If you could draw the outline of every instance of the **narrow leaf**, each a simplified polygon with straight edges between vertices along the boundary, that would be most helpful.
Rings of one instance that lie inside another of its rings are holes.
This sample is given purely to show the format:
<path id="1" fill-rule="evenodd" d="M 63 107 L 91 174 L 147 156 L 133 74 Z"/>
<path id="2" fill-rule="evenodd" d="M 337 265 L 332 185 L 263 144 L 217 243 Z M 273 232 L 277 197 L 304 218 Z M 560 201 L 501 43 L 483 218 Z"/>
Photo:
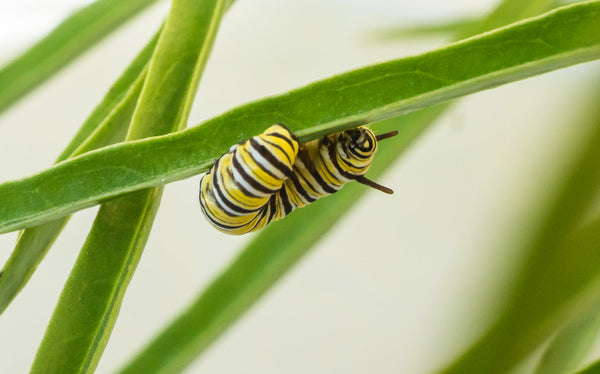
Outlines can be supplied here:
<path id="1" fill-rule="evenodd" d="M 357 183 L 350 183 L 337 193 L 335 197 L 321 199 L 301 209 L 297 209 L 283 220 L 271 223 L 268 228 L 261 231 L 227 269 L 205 289 L 196 301 L 129 363 L 120 373 L 124 374 L 145 373 L 178 373 L 189 364 L 281 277 L 319 239 L 348 211 L 348 207 L 364 193 L 367 188 Z M 388 140 L 380 145 L 375 161 L 369 172 L 369 176 L 377 178 L 389 164 L 390 157 L 395 157 L 423 131 L 430 120 L 436 117 L 444 109 L 436 107 L 429 110 L 412 113 L 400 118 L 393 119 L 377 124 L 376 129 L 381 133 L 398 129 L 400 134 Z"/>
<path id="2" fill-rule="evenodd" d="M 500 2 L 499 6 L 493 13 L 493 17 L 487 17 L 483 23 L 479 18 L 471 17 L 462 17 L 451 21 L 431 22 L 430 23 L 424 22 L 417 24 L 383 28 L 375 30 L 372 34 L 372 38 L 376 40 L 389 40 L 406 39 L 420 37 L 442 36 L 447 35 L 451 36 L 460 35 L 459 39 L 470 35 L 500 27 L 515 21 L 514 14 L 522 14 L 522 18 L 526 18 L 535 16 L 545 11 L 572 3 L 574 1 L 557 0 L 551 1 L 545 0 L 525 2 L 514 0 Z"/>
<path id="3" fill-rule="evenodd" d="M 259 133 L 272 123 L 286 123 L 304 142 L 325 134 L 392 117 L 496 86 L 600 57 L 600 35 L 597 31 L 600 20 L 600 1 L 588 1 L 557 9 L 546 14 L 421 55 L 371 66 L 324 80 L 288 93 L 241 106 L 192 129 L 168 136 L 111 146 L 64 162 L 33 176 L 0 185 L 0 233 L 45 222 L 98 203 L 105 199 L 143 188 L 160 185 L 203 172 L 233 144 Z"/>
<path id="4" fill-rule="evenodd" d="M 147 191 L 115 200 L 101 206 L 96 219 L 84 245 L 87 250 L 81 252 L 65 286 L 32 366 L 31 373 L 93 373 L 101 356 L 119 311 L 121 299 L 142 251 L 116 251 L 123 247 L 122 236 L 133 230 L 150 229 L 146 223 L 154 218 L 158 205 L 148 198 L 148 192 Z M 162 189 L 150 190 L 151 196 L 160 197 Z M 90 243 L 104 243 L 103 248 L 90 248 Z M 126 243 L 137 248 L 145 243 Z M 108 229 L 112 230 L 113 235 L 105 235 Z"/>
<path id="5" fill-rule="evenodd" d="M 582 370 L 577 372 L 577 374 L 600 374 L 600 360 L 598 360 L 588 366 Z"/>
<path id="6" fill-rule="evenodd" d="M 563 327 L 552 340 L 546 349 L 535 370 L 535 374 L 564 374 L 569 373 L 577 368 L 593 346 L 597 339 L 600 328 L 600 304 L 593 305 L 587 313 Z M 600 225 L 591 229 L 596 232 L 600 232 Z"/>
<path id="7" fill-rule="evenodd" d="M 139 260 L 152 226 L 163 188 L 154 188 L 135 192 L 103 204 L 62 293 L 32 367 L 32 373 L 86 373 L 93 372 L 105 347 L 115 322 L 126 289 Z M 153 55 L 147 77 L 126 140 L 155 135 L 159 135 L 180 129 L 185 125 L 198 81 L 209 55 L 224 10 L 225 0 L 174 0 L 168 18 Z"/>
<path id="8" fill-rule="evenodd" d="M 389 27 L 376 30 L 373 32 L 371 38 L 375 40 L 387 40 L 406 39 L 420 37 L 442 36 L 455 34 L 463 30 L 477 27 L 480 23 L 479 18 L 460 18 L 455 20 L 438 22 L 415 24 L 417 25 L 404 25 L 396 27 Z"/>
<path id="9" fill-rule="evenodd" d="M 570 321 L 581 316 L 592 306 L 600 303 L 600 219 L 581 230 L 579 226 L 595 198 L 600 184 L 600 113 L 598 113 L 593 124 L 591 135 L 581 147 L 573 150 L 576 160 L 573 167 L 562 180 L 556 199 L 552 200 L 550 213 L 541 217 L 542 224 L 533 241 L 525 245 L 523 249 L 526 259 L 517 277 L 506 307 L 498 320 L 483 337 L 455 362 L 442 372 L 449 374 L 477 372 L 494 373 L 504 373 L 517 364 L 553 333 Z"/>
<path id="10" fill-rule="evenodd" d="M 349 184 L 332 198 L 322 199 L 300 210 L 294 212 L 284 220 L 276 222 L 260 232 L 227 269 L 222 272 L 185 312 L 181 314 L 146 347 L 127 364 L 121 373 L 178 373 L 200 354 L 265 292 L 334 225 L 365 192 L 365 188 L 356 184 Z M 399 135 L 381 144 L 375 161 L 369 172 L 369 176 L 375 179 L 447 109 L 447 104 L 433 107 L 379 123 L 375 125 L 380 133 L 399 129 Z M 495 10 L 489 18 L 498 16 Z M 516 12 L 513 17 L 518 18 L 520 13 Z"/>
<path id="11" fill-rule="evenodd" d="M 495 10 L 493 17 L 486 18 L 482 23 L 474 25 L 472 29 L 467 28 L 459 32 L 459 35 L 470 35 L 475 34 L 480 30 L 492 30 L 506 25 L 515 21 L 514 16 L 515 14 L 519 14 L 521 19 L 537 16 L 541 11 L 542 9 L 547 10 L 551 9 L 554 6 L 558 6 L 559 1 L 551 2 L 544 0 L 529 0 L 525 2 L 521 0 L 507 0 L 501 2 Z"/>
<path id="12" fill-rule="evenodd" d="M 146 73 L 147 66 L 159 35 L 157 34 L 138 55 L 112 87 L 100 103 L 84 123 L 76 135 L 59 157 L 58 162 L 75 155 L 108 145 L 123 141 L 125 137 Z M 4 267 L 0 279 L 0 315 L 28 281 L 38 265 L 41 261 L 68 221 L 69 216 L 34 227 L 29 228 L 20 233 L 15 247 Z"/>
<path id="13" fill-rule="evenodd" d="M 119 116 L 118 112 L 124 111 L 121 108 L 125 102 L 135 101 L 133 91 L 139 91 L 138 87 L 144 80 L 146 75 L 149 62 L 159 37 L 162 26 L 144 47 L 112 86 L 102 100 L 82 125 L 71 141 L 65 148 L 56 161 L 60 162 L 91 150 L 119 142 L 125 140 L 125 135 L 119 135 L 110 140 L 98 141 L 106 137 L 95 134 L 99 132 L 108 133 L 115 125 L 108 122 L 117 122 L 110 117 Z M 87 142 L 93 142 L 95 145 L 82 145 Z M 90 139 L 97 139 L 93 141 Z"/>
<path id="14" fill-rule="evenodd" d="M 98 0 L 71 15 L 45 37 L 19 57 L 14 60 L 0 70 L 0 113 L 6 109 L 13 103 L 61 69 L 96 43 L 156 0 Z"/>

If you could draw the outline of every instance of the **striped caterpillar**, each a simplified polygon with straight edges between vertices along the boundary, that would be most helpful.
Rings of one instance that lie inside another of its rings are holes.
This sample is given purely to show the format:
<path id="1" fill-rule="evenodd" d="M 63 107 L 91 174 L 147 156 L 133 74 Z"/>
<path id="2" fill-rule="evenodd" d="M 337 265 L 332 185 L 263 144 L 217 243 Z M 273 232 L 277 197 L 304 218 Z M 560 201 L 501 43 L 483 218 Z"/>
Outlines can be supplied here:
<path id="1" fill-rule="evenodd" d="M 243 234 L 261 229 L 270 222 L 283 218 L 296 208 L 303 207 L 320 198 L 336 192 L 349 182 L 353 180 L 389 194 L 393 191 L 364 177 L 371 164 L 376 151 L 378 141 L 395 135 L 397 131 L 375 136 L 372 131 L 364 126 L 330 135 L 301 145 L 294 134 L 281 124 L 277 124 L 270 127 L 263 133 L 233 146 L 230 150 L 219 158 L 201 180 L 199 200 L 203 212 L 208 221 L 220 231 L 230 234 Z"/>

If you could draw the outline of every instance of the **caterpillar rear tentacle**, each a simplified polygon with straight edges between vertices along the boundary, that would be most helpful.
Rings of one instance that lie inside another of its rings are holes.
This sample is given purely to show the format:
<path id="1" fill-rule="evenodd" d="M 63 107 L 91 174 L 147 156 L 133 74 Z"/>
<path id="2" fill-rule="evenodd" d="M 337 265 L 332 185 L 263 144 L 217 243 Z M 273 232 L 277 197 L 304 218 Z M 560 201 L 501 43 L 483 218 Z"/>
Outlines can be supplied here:
<path id="1" fill-rule="evenodd" d="M 281 123 L 268 128 L 264 133 L 232 147 L 230 151 L 221 156 L 203 177 L 200 183 L 200 204 L 204 214 L 210 223 L 222 232 L 233 234 L 242 234 L 258 230 L 270 222 L 284 217 L 296 208 L 305 206 L 318 199 L 336 192 L 349 182 L 353 180 L 386 193 L 394 193 L 391 189 L 380 185 L 364 177 L 372 162 L 373 157 L 377 149 L 377 142 L 395 135 L 397 131 L 375 136 L 372 131 L 365 127 L 360 127 L 327 136 L 301 145 L 295 136 Z"/>

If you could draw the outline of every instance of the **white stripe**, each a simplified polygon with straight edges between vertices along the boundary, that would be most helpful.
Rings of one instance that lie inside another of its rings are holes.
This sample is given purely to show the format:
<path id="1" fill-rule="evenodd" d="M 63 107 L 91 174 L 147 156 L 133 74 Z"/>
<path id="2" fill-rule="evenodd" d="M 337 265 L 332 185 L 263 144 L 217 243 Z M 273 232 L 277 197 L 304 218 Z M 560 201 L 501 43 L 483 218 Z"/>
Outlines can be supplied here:
<path id="1" fill-rule="evenodd" d="M 286 175 L 273 165 L 258 152 L 258 150 L 253 149 L 249 143 L 250 148 L 250 152 L 256 162 L 260 164 L 270 171 L 278 179 L 282 181 L 287 179 Z M 256 140 L 262 145 L 272 154 L 274 158 L 278 157 L 269 149 L 273 146 L 264 142 L 263 140 L 257 137 Z"/>
<path id="2" fill-rule="evenodd" d="M 221 209 L 231 215 L 236 216 L 240 216 L 245 214 L 231 210 L 224 202 L 220 195 L 217 193 L 216 188 L 214 181 L 211 185 L 213 190 L 212 194 L 214 198 L 218 204 L 217 208 Z M 219 166 L 214 175 L 222 189 L 228 188 L 224 185 L 222 175 L 227 170 L 222 170 L 221 164 L 219 162 L 218 166 Z M 222 191 L 225 196 L 226 192 Z"/>
<path id="3" fill-rule="evenodd" d="M 239 170 L 232 164 L 233 179 L 238 183 L 245 188 L 250 192 L 256 196 L 261 197 L 266 197 L 271 195 L 273 193 L 267 193 L 257 190 L 245 181 Z M 232 156 L 235 157 L 243 169 L 249 177 L 257 181 L 258 184 L 265 185 L 254 178 L 254 174 L 252 170 L 248 168 L 248 167 L 243 161 L 240 156 L 236 153 Z M 265 188 L 270 189 L 266 185 Z"/>

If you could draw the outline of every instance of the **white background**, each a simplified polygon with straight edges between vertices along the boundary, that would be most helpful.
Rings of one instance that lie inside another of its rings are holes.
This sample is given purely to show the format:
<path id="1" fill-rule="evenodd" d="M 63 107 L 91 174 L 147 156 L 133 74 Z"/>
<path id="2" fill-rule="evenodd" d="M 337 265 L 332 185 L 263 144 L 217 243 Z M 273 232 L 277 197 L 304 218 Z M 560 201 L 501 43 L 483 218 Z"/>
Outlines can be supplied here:
<path id="1" fill-rule="evenodd" d="M 551 166 L 561 165 L 560 150 L 573 139 L 577 123 L 573 117 L 581 107 L 577 100 L 592 84 L 599 68 L 598 63 L 582 65 L 474 95 L 457 103 L 379 182 L 396 190 L 393 197 L 371 191 L 300 263 L 188 369 L 188 373 L 428 373 L 458 353 L 486 327 L 510 281 L 513 244 L 520 229 L 526 226 L 532 201 L 550 180 Z M 495 2 L 475 0 L 445 1 L 239 0 L 225 17 L 198 92 L 190 120 L 191 126 L 241 103 L 277 93 L 356 67 L 420 52 L 446 43 L 445 38 L 396 41 L 372 40 L 373 29 L 485 13 Z M 197 200 L 198 177 L 168 185 L 149 242 L 125 298 L 114 332 L 98 367 L 99 374 L 113 372 L 181 310 L 231 260 L 251 237 L 229 237 L 211 228 L 202 217 Z M 0 182 L 21 177 L 49 166 L 122 70 L 156 30 L 169 6 L 163 1 L 118 31 L 0 116 Z M 76 214 L 24 290 L 0 318 L 0 373 L 27 373 L 59 294 L 95 215 L 95 207 Z M 58 0 L 7 2 L 0 2 L 0 64 L 7 62 L 84 1 Z M 8 258 L 17 233 L 0 235 L 0 263 Z"/>

